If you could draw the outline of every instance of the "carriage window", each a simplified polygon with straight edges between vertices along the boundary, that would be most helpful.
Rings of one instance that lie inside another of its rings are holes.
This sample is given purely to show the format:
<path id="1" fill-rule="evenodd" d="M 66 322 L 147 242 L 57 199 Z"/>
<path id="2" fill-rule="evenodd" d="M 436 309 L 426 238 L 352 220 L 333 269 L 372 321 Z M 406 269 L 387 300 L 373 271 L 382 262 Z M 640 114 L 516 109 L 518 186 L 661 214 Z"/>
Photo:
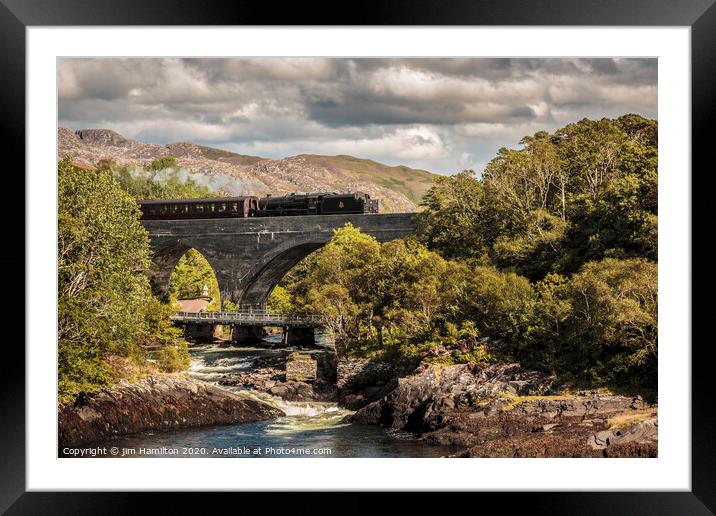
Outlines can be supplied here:
<path id="1" fill-rule="evenodd" d="M 202 204 L 199 204 L 195 205 L 195 211 L 198 213 L 203 213 L 204 211 L 204 207 Z"/>
<path id="2" fill-rule="evenodd" d="M 232 206 L 232 210 L 233 212 L 237 212 L 238 210 L 238 204 L 237 202 L 233 202 L 231 206 Z"/>
<path id="3" fill-rule="evenodd" d="M 162 214 L 166 214 L 167 212 L 167 205 L 161 205 L 160 207 L 160 211 Z"/>

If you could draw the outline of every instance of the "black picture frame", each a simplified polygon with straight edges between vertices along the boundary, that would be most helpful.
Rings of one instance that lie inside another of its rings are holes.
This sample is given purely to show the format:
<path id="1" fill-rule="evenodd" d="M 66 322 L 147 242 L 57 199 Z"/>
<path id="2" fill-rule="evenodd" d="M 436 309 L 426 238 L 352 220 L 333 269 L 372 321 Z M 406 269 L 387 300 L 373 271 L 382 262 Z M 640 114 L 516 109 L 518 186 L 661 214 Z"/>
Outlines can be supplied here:
<path id="1" fill-rule="evenodd" d="M 15 178 L 25 166 L 25 29 L 29 26 L 142 25 L 450 25 L 653 26 L 685 26 L 691 28 L 692 114 L 692 169 L 706 173 L 707 155 L 710 151 L 708 125 L 716 116 L 716 0 L 467 0 L 404 0 L 361 2 L 349 13 L 337 3 L 303 2 L 282 3 L 280 7 L 266 2 L 203 0 L 0 0 L 0 129 L 6 158 L 16 159 Z M 530 513 L 613 514 L 712 514 L 716 509 L 716 447 L 714 443 L 714 410 L 710 408 L 709 380 L 712 375 L 708 341 L 692 346 L 692 492 L 511 493 L 511 504 L 528 504 Z M 25 492 L 25 359 L 18 334 L 13 340 L 11 332 L 6 334 L 0 394 L 0 509 L 10 514 L 125 514 L 145 505 L 145 496 L 137 493 L 51 493 Z M 26 269 L 19 243 L 25 240 L 25 226 L 15 217 L 4 224 L 17 248 L 10 258 L 1 258 L 8 270 Z M 345 497 L 339 510 L 370 510 L 371 502 L 363 496 L 349 495 L 356 503 Z M 186 506 L 186 494 L 164 496 L 164 512 Z M 22 293 L 19 275 L 12 275 L 6 288 Z M 500 494 L 480 494 L 480 505 L 498 500 L 487 500 Z M 14 189 L 14 201 L 20 204 L 24 198 Z M 4 321 L 9 327 L 21 327 L 17 321 Z M 223 501 L 212 495 L 213 505 Z M 668 343 L 685 347 L 690 343 Z M 414 498 L 421 504 L 422 495 Z"/>

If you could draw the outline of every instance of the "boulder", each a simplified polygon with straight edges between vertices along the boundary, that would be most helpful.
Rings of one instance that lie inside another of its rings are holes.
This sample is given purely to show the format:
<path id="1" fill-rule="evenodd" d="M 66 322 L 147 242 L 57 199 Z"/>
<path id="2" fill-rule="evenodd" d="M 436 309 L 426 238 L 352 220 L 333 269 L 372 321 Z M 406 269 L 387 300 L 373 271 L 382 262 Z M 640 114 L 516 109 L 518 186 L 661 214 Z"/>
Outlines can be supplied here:
<path id="1" fill-rule="evenodd" d="M 551 379 L 547 376 L 539 373 L 523 371 L 518 364 L 502 364 L 486 367 L 479 367 L 468 364 L 449 366 L 432 365 L 419 368 L 414 375 L 399 379 L 397 387 L 384 397 L 359 410 L 353 417 L 353 421 L 369 424 L 380 424 L 396 430 L 420 432 L 433 427 L 436 423 L 434 419 L 440 419 L 440 414 L 453 409 L 458 405 L 474 405 L 481 400 L 497 397 L 504 394 L 517 395 L 532 395 L 547 392 L 551 387 Z"/>
<path id="2" fill-rule="evenodd" d="M 658 440 L 658 422 L 656 418 L 652 418 L 624 428 L 603 430 L 593 435 L 588 439 L 588 445 L 594 449 L 604 449 L 610 446 L 621 446 L 630 443 L 639 443 L 641 444 L 655 442 Z"/>
<path id="3" fill-rule="evenodd" d="M 287 358 L 285 366 L 285 375 L 287 381 L 307 382 L 312 382 L 316 380 L 317 374 L 317 362 L 311 355 L 299 353 L 292 353 Z"/>

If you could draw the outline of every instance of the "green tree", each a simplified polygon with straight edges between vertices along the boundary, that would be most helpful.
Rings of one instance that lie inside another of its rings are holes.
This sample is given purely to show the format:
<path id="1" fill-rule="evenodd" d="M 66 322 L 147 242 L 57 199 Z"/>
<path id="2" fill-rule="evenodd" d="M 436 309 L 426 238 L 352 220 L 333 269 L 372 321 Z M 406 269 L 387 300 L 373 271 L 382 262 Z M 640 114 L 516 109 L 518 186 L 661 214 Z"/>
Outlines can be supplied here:
<path id="1" fill-rule="evenodd" d="M 290 293 L 283 285 L 276 285 L 269 295 L 266 305 L 267 310 L 273 312 L 288 314 L 292 312 L 294 306 L 294 302 Z"/>
<path id="2" fill-rule="evenodd" d="M 169 297 L 173 302 L 179 299 L 188 299 L 202 296 L 206 285 L 209 295 L 212 299 L 205 311 L 216 311 L 220 309 L 220 292 L 217 279 L 212 267 L 203 255 L 195 249 L 189 249 L 179 260 L 170 278 Z"/>
<path id="3" fill-rule="evenodd" d="M 165 169 L 177 169 L 178 165 L 175 157 L 171 156 L 168 156 L 155 159 L 147 166 L 147 170 L 155 171 L 159 171 Z"/>
<path id="4" fill-rule="evenodd" d="M 83 391 L 89 392 L 115 381 L 120 373 L 111 366 L 113 356 L 126 357 L 140 363 L 147 357 L 143 346 L 148 339 L 159 338 L 169 323 L 167 318 L 147 311 L 149 306 L 154 306 L 145 272 L 149 266 L 148 236 L 138 219 L 139 211 L 135 200 L 123 190 L 109 172 L 82 169 L 74 166 L 69 158 L 58 162 L 58 382 L 60 399 L 69 399 Z M 170 340 L 178 338 L 174 333 Z"/>
<path id="5" fill-rule="evenodd" d="M 605 257 L 644 257 L 654 260 L 657 254 L 657 192 L 658 138 L 656 121 L 629 114 L 615 119 L 583 120 L 560 129 L 552 134 L 542 131 L 523 138 L 518 149 L 501 148 L 494 159 L 488 162 L 481 179 L 466 171 L 437 181 L 424 198 L 424 212 L 418 215 L 418 238 L 431 249 L 450 259 L 461 259 L 484 265 L 492 263 L 503 269 L 510 269 L 536 282 L 551 272 L 571 274 L 588 261 L 600 260 Z"/>
<path id="6" fill-rule="evenodd" d="M 426 209 L 416 216 L 418 238 L 430 248 L 437 251 L 447 258 L 459 258 L 479 260 L 487 253 L 486 243 L 491 235 L 487 234 L 483 223 L 485 194 L 482 184 L 475 176 L 474 171 L 463 171 L 453 176 L 439 176 L 425 195 L 421 204 Z"/>
<path id="7" fill-rule="evenodd" d="M 586 264 L 569 282 L 568 293 L 571 304 L 571 315 L 564 333 L 565 337 L 559 353 L 563 368 L 591 381 L 623 385 L 640 384 L 655 388 L 657 377 L 658 326 L 657 267 L 656 263 L 643 259 L 620 260 L 607 258 L 601 261 Z"/>

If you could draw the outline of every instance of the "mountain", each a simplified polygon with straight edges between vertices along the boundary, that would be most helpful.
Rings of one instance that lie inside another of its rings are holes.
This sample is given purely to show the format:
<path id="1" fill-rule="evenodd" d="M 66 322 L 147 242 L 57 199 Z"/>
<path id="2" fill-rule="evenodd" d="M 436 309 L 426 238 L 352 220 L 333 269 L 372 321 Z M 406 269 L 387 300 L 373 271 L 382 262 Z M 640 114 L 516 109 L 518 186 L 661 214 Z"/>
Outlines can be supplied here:
<path id="1" fill-rule="evenodd" d="M 77 165 L 92 168 L 101 160 L 112 160 L 120 165 L 146 165 L 159 158 L 173 156 L 180 166 L 194 173 L 194 178 L 199 178 L 215 190 L 227 195 L 258 195 L 301 192 L 334 191 L 338 192 L 355 191 L 365 192 L 381 200 L 381 211 L 388 212 L 415 211 L 422 196 L 431 185 L 436 175 L 427 171 L 401 166 L 389 166 L 370 160 L 345 155 L 327 156 L 304 154 L 276 160 L 240 154 L 186 142 L 173 143 L 165 145 L 144 143 L 126 138 L 114 131 L 106 129 L 86 129 L 75 131 L 65 128 L 58 128 L 58 159 L 68 155 L 73 157 Z"/>

